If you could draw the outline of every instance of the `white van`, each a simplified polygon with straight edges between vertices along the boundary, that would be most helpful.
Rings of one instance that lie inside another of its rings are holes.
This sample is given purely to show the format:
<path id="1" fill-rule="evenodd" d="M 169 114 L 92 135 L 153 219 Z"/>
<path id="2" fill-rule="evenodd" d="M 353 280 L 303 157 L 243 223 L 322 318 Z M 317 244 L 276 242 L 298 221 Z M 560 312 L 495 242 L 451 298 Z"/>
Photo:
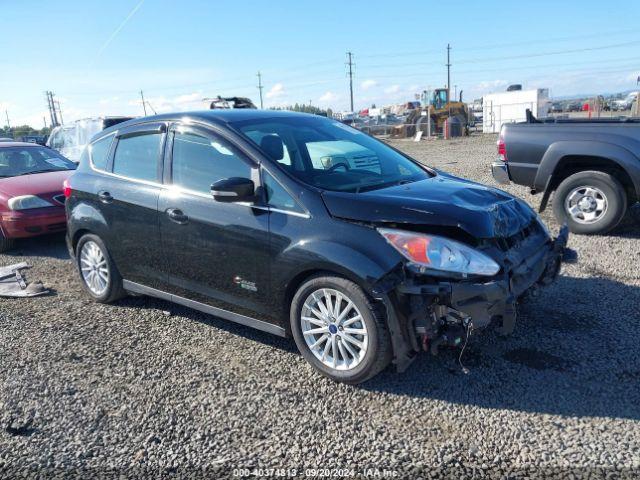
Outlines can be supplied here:
<path id="1" fill-rule="evenodd" d="M 71 123 L 56 127 L 52 131 L 46 144 L 49 147 L 59 152 L 64 156 L 74 162 L 78 163 L 83 150 L 93 136 L 106 128 L 131 119 L 135 117 L 100 117 L 94 118 L 81 119 Z"/>

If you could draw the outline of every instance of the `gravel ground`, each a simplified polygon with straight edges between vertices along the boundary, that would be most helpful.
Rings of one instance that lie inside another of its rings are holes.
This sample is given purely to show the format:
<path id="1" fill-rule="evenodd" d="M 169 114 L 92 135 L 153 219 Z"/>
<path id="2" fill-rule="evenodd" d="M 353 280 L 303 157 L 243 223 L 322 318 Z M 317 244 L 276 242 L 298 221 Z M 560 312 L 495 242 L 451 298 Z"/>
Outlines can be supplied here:
<path id="1" fill-rule="evenodd" d="M 462 374 L 454 352 L 433 358 L 424 353 L 404 375 L 388 371 L 359 387 L 335 384 L 315 373 L 296 351 L 293 341 L 281 339 L 158 300 L 140 297 L 105 306 L 91 303 L 82 292 L 61 236 L 25 241 L 10 255 L 0 255 L 0 266 L 25 260 L 34 265 L 27 278 L 41 280 L 55 292 L 49 296 L 22 300 L 0 299 L 0 478 L 31 474 L 87 477 L 100 475 L 230 477 L 236 469 L 261 469 L 252 473 L 311 477 L 329 473 L 362 477 L 368 468 L 386 469 L 387 478 L 514 476 L 636 477 L 640 472 L 640 358 L 637 345 L 640 322 L 640 208 L 636 207 L 612 235 L 597 237 L 572 236 L 569 244 L 579 252 L 580 263 L 565 267 L 558 281 L 522 307 L 514 335 L 504 340 L 489 331 L 477 339 L 464 355 L 471 374 Z M 495 136 L 476 136 L 454 141 L 393 142 L 397 146 L 429 164 L 474 180 L 494 184 L 487 170 L 495 154 Z M 539 199 L 531 197 L 523 186 L 507 189 L 537 206 Z M 347 469 L 343 472 L 305 472 L 305 468 Z M 552 230 L 559 227 L 550 215 L 543 215 Z"/>

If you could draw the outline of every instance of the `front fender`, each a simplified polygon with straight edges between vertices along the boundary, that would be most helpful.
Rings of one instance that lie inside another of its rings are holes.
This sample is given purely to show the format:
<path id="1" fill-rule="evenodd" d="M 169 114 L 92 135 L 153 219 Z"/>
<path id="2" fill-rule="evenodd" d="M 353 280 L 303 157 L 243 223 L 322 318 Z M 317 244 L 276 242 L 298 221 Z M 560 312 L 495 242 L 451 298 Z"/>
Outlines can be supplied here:
<path id="1" fill-rule="evenodd" d="M 631 178 L 636 191 L 640 196 L 640 161 L 634 154 L 625 148 L 615 144 L 599 141 L 579 140 L 581 141 L 559 141 L 551 144 L 545 153 L 541 161 L 535 178 L 534 185 L 535 190 L 542 191 L 546 191 L 550 181 L 562 159 L 567 156 L 580 156 L 599 157 L 607 159 L 615 163 L 628 173 Z"/>
<path id="2" fill-rule="evenodd" d="M 376 251 L 369 251 L 367 256 L 361 251 L 344 244 L 326 240 L 313 240 L 300 244 L 294 244 L 285 250 L 275 259 L 274 264 L 280 266 L 282 274 L 289 278 L 294 278 L 305 272 L 309 272 L 323 270 L 333 272 L 351 280 L 365 289 L 367 293 L 372 294 L 377 281 L 398 265 L 402 260 L 399 254 L 393 251 L 389 252 L 385 245 Z"/>

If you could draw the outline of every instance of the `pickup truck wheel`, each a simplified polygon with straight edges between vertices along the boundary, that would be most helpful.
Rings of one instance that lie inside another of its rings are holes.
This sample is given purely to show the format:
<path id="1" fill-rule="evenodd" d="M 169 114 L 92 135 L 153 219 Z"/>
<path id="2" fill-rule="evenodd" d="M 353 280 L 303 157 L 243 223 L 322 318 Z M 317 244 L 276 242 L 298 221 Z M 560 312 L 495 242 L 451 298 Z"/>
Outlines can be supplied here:
<path id="1" fill-rule="evenodd" d="M 598 171 L 584 171 L 572 175 L 564 180 L 558 187 L 554 195 L 553 208 L 556 218 L 561 222 L 567 222 L 571 232 L 582 234 L 597 234 L 604 233 L 614 228 L 623 217 L 627 206 L 627 200 L 624 188 L 616 178 L 606 173 Z"/>
<path id="2" fill-rule="evenodd" d="M 322 374 L 336 381 L 352 384 L 356 384 L 366 381 L 380 372 L 388 365 L 391 359 L 391 345 L 384 318 L 359 286 L 352 282 L 343 278 L 331 276 L 318 276 L 310 279 L 301 286 L 293 298 L 290 317 L 292 333 L 297 346 L 304 358 Z"/>

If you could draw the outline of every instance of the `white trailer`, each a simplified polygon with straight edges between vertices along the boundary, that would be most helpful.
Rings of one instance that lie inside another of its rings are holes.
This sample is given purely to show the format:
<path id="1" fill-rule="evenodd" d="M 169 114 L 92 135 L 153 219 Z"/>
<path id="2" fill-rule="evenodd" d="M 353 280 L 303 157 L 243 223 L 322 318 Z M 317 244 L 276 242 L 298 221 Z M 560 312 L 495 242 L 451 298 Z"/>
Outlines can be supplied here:
<path id="1" fill-rule="evenodd" d="M 526 120 L 526 110 L 530 109 L 534 116 L 539 117 L 546 117 L 550 108 L 549 89 L 540 89 L 522 90 L 494 93 L 483 96 L 482 104 L 483 108 L 483 133 L 498 133 L 504 123 L 508 123 L 521 122 Z"/>

